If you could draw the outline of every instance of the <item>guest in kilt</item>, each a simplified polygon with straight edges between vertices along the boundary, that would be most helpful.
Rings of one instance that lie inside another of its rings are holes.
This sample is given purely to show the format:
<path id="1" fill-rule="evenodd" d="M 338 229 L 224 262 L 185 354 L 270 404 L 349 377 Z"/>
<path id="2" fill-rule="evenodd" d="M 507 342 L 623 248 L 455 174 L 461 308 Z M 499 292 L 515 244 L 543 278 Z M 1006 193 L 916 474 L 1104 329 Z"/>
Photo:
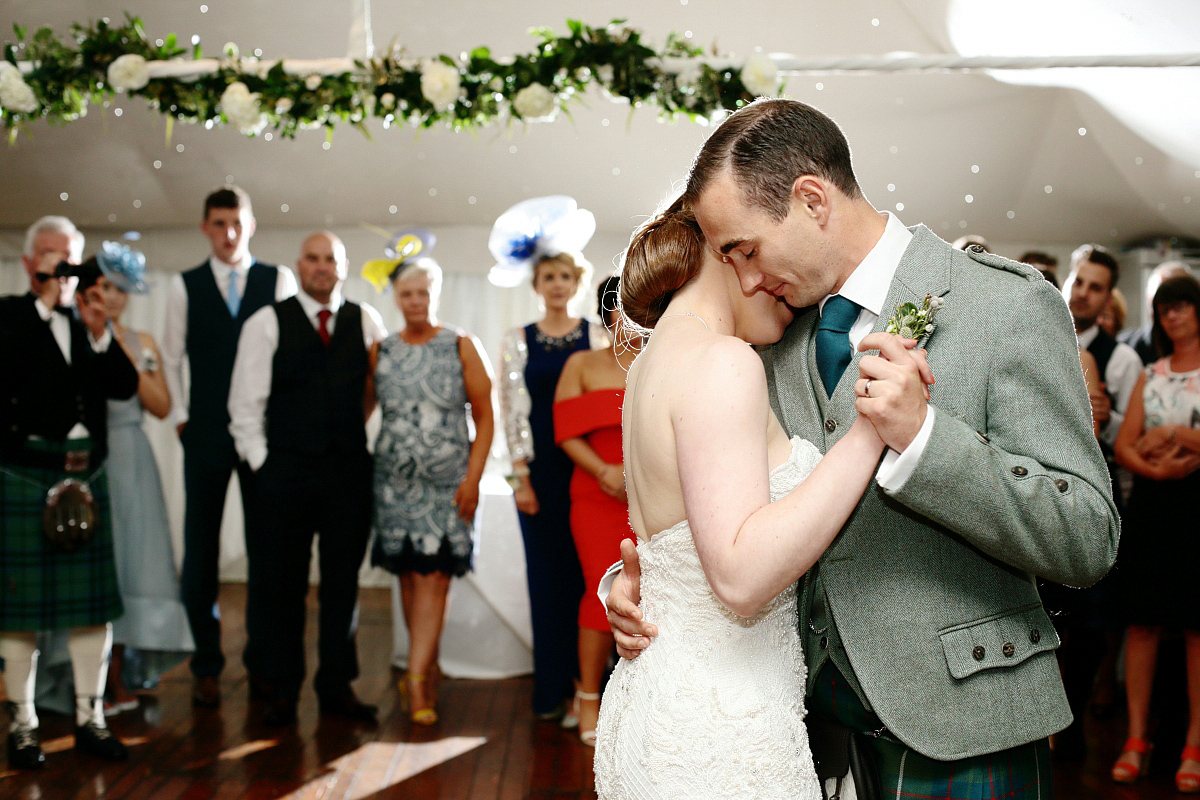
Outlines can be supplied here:
<path id="1" fill-rule="evenodd" d="M 0 647 L 10 714 L 7 750 L 9 767 L 38 768 L 44 763 L 33 702 L 38 652 L 33 638 L 38 630 L 67 630 L 76 690 L 76 749 L 107 759 L 125 759 L 127 750 L 105 725 L 101 704 L 111 646 L 111 623 L 123 610 L 117 584 L 105 470 L 107 400 L 131 398 L 137 389 L 139 375 L 108 329 L 103 301 L 96 286 L 75 296 L 78 316 L 59 304 L 73 295 L 77 279 L 70 274 L 81 253 L 84 238 L 66 217 L 43 217 L 27 230 L 22 261 L 32 284 L 29 294 L 0 298 L 0 588 Z"/>

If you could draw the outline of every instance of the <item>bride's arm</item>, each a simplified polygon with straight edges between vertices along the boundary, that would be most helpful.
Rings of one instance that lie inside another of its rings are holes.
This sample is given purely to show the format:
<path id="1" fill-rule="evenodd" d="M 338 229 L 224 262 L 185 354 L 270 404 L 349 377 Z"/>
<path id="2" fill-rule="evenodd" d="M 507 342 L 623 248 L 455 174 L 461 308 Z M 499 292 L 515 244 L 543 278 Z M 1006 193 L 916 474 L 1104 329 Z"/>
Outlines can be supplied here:
<path id="1" fill-rule="evenodd" d="M 814 471 L 798 488 L 776 502 L 770 503 L 767 434 L 769 411 L 766 380 L 762 363 L 750 348 L 730 338 L 712 343 L 698 362 L 704 365 L 694 386 L 675 400 L 673 413 L 677 455 L 685 508 L 703 569 L 717 597 L 737 615 L 752 616 L 808 569 L 832 541 L 865 492 L 884 447 L 870 422 L 860 418 L 823 459 Z"/>

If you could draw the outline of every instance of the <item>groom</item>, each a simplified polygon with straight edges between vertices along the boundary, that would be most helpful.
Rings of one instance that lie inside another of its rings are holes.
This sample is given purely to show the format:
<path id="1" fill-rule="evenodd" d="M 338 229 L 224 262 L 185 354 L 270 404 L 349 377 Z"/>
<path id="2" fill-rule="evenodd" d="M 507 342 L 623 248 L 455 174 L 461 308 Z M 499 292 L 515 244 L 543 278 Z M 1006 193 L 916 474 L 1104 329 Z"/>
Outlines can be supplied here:
<path id="1" fill-rule="evenodd" d="M 894 216 L 877 212 L 862 195 L 852 170 L 848 143 L 833 120 L 797 101 L 763 99 L 733 114 L 710 137 L 695 160 L 685 194 L 709 245 L 737 272 L 744 292 L 767 290 L 801 310 L 781 341 L 763 355 L 774 409 L 790 436 L 802 436 L 827 451 L 850 426 L 857 412 L 869 417 L 890 449 L 848 525 L 801 582 L 800 623 L 808 667 L 809 710 L 868 735 L 885 796 L 1034 798 L 1051 795 L 1047 738 L 1072 720 L 1053 653 L 1059 642 L 1036 592 L 1033 575 L 1073 586 L 1089 586 L 1105 574 L 1115 557 L 1119 529 L 1105 464 L 1095 440 L 1070 316 L 1059 295 L 1033 269 L 978 250 L 956 251 L 922 225 L 907 230 Z M 927 403 L 914 356 L 881 334 L 898 303 L 920 303 L 927 295 L 944 300 L 924 345 L 937 382 Z M 606 604 L 622 655 L 633 657 L 657 631 L 640 619 L 637 559 L 630 546 Z"/>

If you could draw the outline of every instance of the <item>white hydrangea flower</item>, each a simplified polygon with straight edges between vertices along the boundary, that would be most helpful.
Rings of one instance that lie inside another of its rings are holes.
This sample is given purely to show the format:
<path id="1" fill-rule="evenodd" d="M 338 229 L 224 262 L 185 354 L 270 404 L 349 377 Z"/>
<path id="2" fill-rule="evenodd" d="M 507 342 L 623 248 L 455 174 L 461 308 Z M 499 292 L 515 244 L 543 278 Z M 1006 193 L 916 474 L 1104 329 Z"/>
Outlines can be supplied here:
<path id="1" fill-rule="evenodd" d="M 553 118 L 557 108 L 556 96 L 548 89 L 540 83 L 533 83 L 519 90 L 513 100 L 513 106 L 523 119 L 530 121 L 547 120 Z"/>
<path id="2" fill-rule="evenodd" d="M 221 109 L 228 121 L 246 135 L 257 135 L 268 123 L 267 115 L 261 111 L 259 100 L 259 93 L 251 93 L 243 82 L 238 81 L 228 85 L 222 95 L 220 102 Z"/>
<path id="3" fill-rule="evenodd" d="M 291 110 L 294 104 L 293 98 L 288 97 L 282 97 L 276 102 L 275 110 L 277 114 L 285 114 Z"/>
<path id="4" fill-rule="evenodd" d="M 31 113 L 37 110 L 38 104 L 36 97 L 32 89 L 25 81 L 18 68 L 6 61 L 0 61 L 0 106 L 14 112 Z"/>
<path id="5" fill-rule="evenodd" d="M 322 77 L 317 74 L 310 74 L 305 80 L 305 87 L 310 91 L 314 91 L 318 89 L 322 82 Z"/>
<path id="6" fill-rule="evenodd" d="M 391 109 L 395 106 L 396 99 L 394 93 L 388 92 L 382 95 L 379 99 L 379 104 L 384 110 Z"/>
<path id="7" fill-rule="evenodd" d="M 438 60 L 428 60 L 422 63 L 421 74 L 421 90 L 424 97 L 436 108 L 440 110 L 450 107 L 457 101 L 460 91 L 461 79 L 458 69 Z"/>
<path id="8" fill-rule="evenodd" d="M 598 66 L 595 72 L 597 79 L 605 86 L 611 85 L 614 75 L 613 67 L 608 64 L 604 64 Z"/>
<path id="9" fill-rule="evenodd" d="M 135 54 L 124 54 L 115 59 L 107 68 L 107 81 L 110 87 L 119 92 L 134 91 L 143 88 L 148 84 L 150 77 L 146 62 L 142 56 Z"/>
<path id="10" fill-rule="evenodd" d="M 490 80 L 488 86 L 491 91 L 496 92 L 501 92 L 504 88 L 504 81 L 498 75 Z"/>
<path id="11" fill-rule="evenodd" d="M 774 95 L 778 90 L 778 69 L 775 63 L 767 56 L 761 53 L 755 53 L 747 58 L 740 73 L 741 80 L 749 92 L 757 96 Z"/>

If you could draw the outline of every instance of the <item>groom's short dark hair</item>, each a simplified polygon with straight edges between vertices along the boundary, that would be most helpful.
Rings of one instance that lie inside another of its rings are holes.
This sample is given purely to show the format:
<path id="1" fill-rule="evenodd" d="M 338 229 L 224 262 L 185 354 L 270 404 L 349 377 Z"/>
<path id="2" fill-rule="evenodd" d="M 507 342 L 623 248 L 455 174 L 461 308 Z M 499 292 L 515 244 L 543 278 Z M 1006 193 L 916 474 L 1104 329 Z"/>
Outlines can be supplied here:
<path id="1" fill-rule="evenodd" d="M 766 98 L 755 101 L 728 117 L 707 140 L 693 162 L 684 196 L 685 203 L 692 205 L 717 175 L 728 166 L 749 204 L 760 207 L 778 221 L 788 216 L 793 184 L 801 175 L 815 175 L 830 181 L 848 197 L 857 198 L 861 193 L 853 172 L 849 144 L 834 120 L 814 108 L 798 101 Z"/>

